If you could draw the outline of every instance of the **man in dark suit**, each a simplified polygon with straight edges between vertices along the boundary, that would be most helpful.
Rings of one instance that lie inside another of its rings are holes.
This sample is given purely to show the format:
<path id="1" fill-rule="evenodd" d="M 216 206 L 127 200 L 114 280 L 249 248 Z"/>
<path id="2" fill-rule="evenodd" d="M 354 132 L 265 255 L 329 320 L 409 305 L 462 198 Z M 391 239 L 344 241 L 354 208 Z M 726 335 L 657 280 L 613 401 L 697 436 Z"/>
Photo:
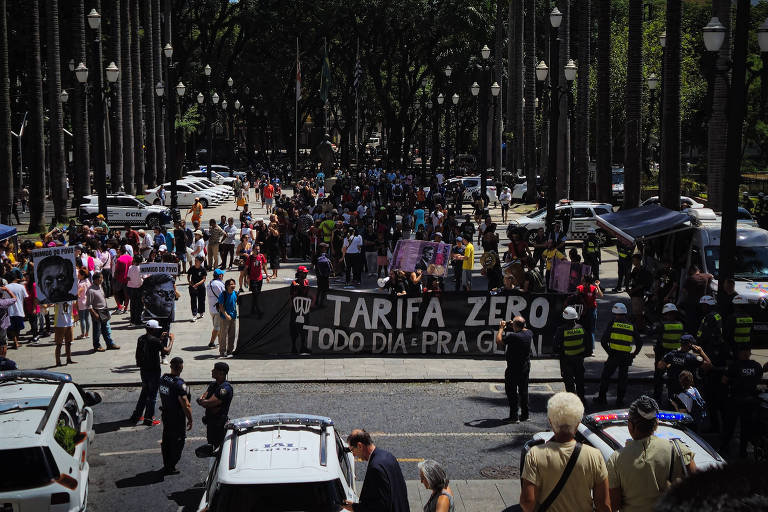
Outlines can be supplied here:
<path id="1" fill-rule="evenodd" d="M 355 512 L 366 512 L 370 511 L 383 512 L 410 512 L 405 481 L 399 464 L 394 456 L 385 450 L 376 448 L 369 433 L 360 429 L 355 429 L 349 435 L 347 441 L 353 456 L 369 462 L 358 504 L 345 500 L 344 509 Z"/>

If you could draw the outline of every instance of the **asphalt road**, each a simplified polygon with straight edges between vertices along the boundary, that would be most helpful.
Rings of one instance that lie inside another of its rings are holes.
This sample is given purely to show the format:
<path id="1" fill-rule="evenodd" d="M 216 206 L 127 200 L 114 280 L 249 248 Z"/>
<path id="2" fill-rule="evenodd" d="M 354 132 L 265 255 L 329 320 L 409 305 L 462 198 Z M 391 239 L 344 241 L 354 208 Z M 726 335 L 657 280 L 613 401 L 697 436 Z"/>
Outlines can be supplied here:
<path id="1" fill-rule="evenodd" d="M 518 478 L 519 452 L 521 446 L 537 431 L 546 430 L 546 401 L 553 392 L 563 389 L 557 384 L 531 385 L 531 420 L 514 426 L 503 424 L 498 420 L 508 415 L 507 402 L 502 385 L 485 383 L 381 384 L 310 384 L 236 385 L 230 417 L 277 412 L 299 412 L 325 415 L 334 419 L 343 437 L 353 428 L 361 427 L 373 433 L 375 443 L 399 457 L 406 480 L 418 480 L 417 462 L 425 458 L 433 458 L 444 465 L 450 478 L 468 480 Z M 202 409 L 193 403 L 194 425 L 179 465 L 180 475 L 163 477 L 159 470 L 162 465 L 160 450 L 161 427 L 132 426 L 124 421 L 132 411 L 138 395 L 137 388 L 110 388 L 100 390 L 105 401 L 95 407 L 97 435 L 89 456 L 91 467 L 89 510 L 101 511 L 180 510 L 197 510 L 208 461 L 195 458 L 194 448 L 205 443 L 205 432 L 200 420 Z M 365 473 L 365 463 L 357 462 L 356 477 L 362 481 Z M 642 391 L 633 385 L 627 396 L 631 398 Z M 193 397 L 201 394 L 205 389 L 198 386 L 193 388 Z"/>

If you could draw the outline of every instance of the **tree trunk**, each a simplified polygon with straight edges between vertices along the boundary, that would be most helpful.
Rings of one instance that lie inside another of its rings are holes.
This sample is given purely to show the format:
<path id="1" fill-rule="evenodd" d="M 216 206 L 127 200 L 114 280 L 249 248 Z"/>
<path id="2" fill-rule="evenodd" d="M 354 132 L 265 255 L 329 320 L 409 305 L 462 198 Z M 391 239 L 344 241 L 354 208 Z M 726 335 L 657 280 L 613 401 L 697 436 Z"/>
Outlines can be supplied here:
<path id="1" fill-rule="evenodd" d="M 570 137 L 569 94 L 563 94 L 560 98 L 560 113 L 558 125 L 558 146 L 557 165 L 556 200 L 569 197 L 570 189 L 570 168 L 571 160 Z M 564 68 L 570 58 L 570 26 L 571 22 L 570 7 L 570 0 L 559 0 L 559 8 L 563 15 L 562 22 L 559 29 L 560 48 L 559 53 L 560 58 L 555 71 L 559 73 L 559 82 L 562 87 L 570 87 L 569 82 L 565 79 Z"/>
<path id="2" fill-rule="evenodd" d="M 14 199 L 14 190 L 12 158 L 10 84 L 6 0 L 0 0 L 0 221 L 4 224 L 10 224 L 11 211 Z"/>
<path id="3" fill-rule="evenodd" d="M 134 162 L 135 166 L 134 181 L 136 194 L 144 194 L 145 159 L 143 127 L 142 75 L 141 66 L 141 50 L 139 32 L 139 0 L 129 0 L 131 13 L 130 12 L 131 23 L 130 21 L 131 41 L 130 46 L 132 77 L 133 115 L 134 151 Z M 170 94 L 175 90 L 169 83 L 166 93 Z"/>
<path id="4" fill-rule="evenodd" d="M 161 99 L 154 94 L 155 108 L 155 148 L 157 183 L 164 183 L 166 178 L 165 133 L 165 123 L 166 117 L 164 107 Z M 151 48 L 153 57 L 153 74 L 155 83 L 150 84 L 153 91 L 157 82 L 164 81 L 162 74 L 163 65 L 162 61 L 163 55 L 161 49 L 164 45 L 161 34 L 160 21 L 160 15 L 161 11 L 160 0 L 153 0 L 152 17 L 153 47 Z"/>
<path id="5" fill-rule="evenodd" d="M 30 221 L 28 229 L 28 233 L 37 233 L 45 230 L 45 161 L 44 116 L 40 33 L 39 0 L 28 0 L 26 3 L 29 15 L 29 26 L 27 50 L 28 78 L 27 88 L 29 95 L 30 116 L 29 133 L 31 145 L 31 153 L 29 173 L 29 197 Z"/>
<path id="6" fill-rule="evenodd" d="M 681 64 L 681 44 L 682 0 L 668 0 L 666 18 L 666 38 L 663 89 L 663 121 L 664 125 L 662 141 L 662 159 L 660 171 L 663 175 L 663 185 L 660 189 L 660 197 L 662 206 L 674 210 L 679 210 L 680 204 L 681 170 L 681 131 L 680 108 Z"/>
<path id="7" fill-rule="evenodd" d="M 153 49 L 155 45 L 152 27 L 152 0 L 142 0 L 141 11 L 141 19 L 144 32 L 144 40 L 142 44 L 143 51 L 141 58 L 142 71 L 144 75 L 143 86 L 143 102 L 146 109 L 146 122 L 145 126 L 146 134 L 145 144 L 146 148 L 145 173 L 145 182 L 146 188 L 154 187 L 157 178 L 156 163 L 156 136 L 155 132 L 156 122 L 154 82 Z"/>
<path id="8" fill-rule="evenodd" d="M 574 164 L 572 186 L 573 198 L 577 200 L 586 200 L 590 197 L 589 186 L 589 165 L 590 115 L 589 111 L 590 97 L 589 77 L 591 61 L 590 49 L 591 45 L 591 0 L 582 0 L 579 5 L 578 14 L 577 46 L 578 72 L 576 114 L 574 136 Z"/>
<path id="9" fill-rule="evenodd" d="M 527 203 L 532 202 L 537 193 L 536 132 L 535 118 L 536 114 L 536 83 L 535 68 L 537 64 L 536 53 L 536 33 L 535 29 L 536 21 L 536 0 L 525 0 L 524 41 L 524 63 L 523 67 L 525 104 L 523 115 L 524 123 L 524 168 L 527 181 Z M 522 18 L 524 13 L 520 12 L 518 17 Z"/>
<path id="10" fill-rule="evenodd" d="M 123 145 L 123 95 L 122 80 L 118 79 L 115 83 L 111 83 L 112 96 L 111 94 L 110 123 L 111 163 L 111 186 L 112 192 L 119 192 L 124 185 L 123 178 L 123 160 L 124 156 Z M 115 63 L 120 69 L 120 74 L 124 72 L 121 66 L 121 2 L 126 0 L 113 0 L 108 3 L 110 7 L 110 30 L 109 49 L 110 61 Z"/>
<path id="11" fill-rule="evenodd" d="M 625 92 L 625 107 L 626 111 L 624 165 L 624 209 L 639 207 L 640 197 L 642 162 L 641 111 L 643 80 L 642 69 L 642 42 L 643 2 L 630 2 L 628 16 L 627 74 Z"/>
<path id="12" fill-rule="evenodd" d="M 540 129 L 541 137 L 541 149 L 539 159 L 539 173 L 542 177 L 548 175 L 549 149 L 550 115 L 545 113 L 543 106 L 547 104 L 543 97 L 540 101 L 542 116 L 542 121 Z M 552 66 L 551 53 L 551 24 L 548 22 L 543 23 L 544 29 L 544 60 L 548 65 Z M 551 74 L 549 74 L 544 82 L 547 87 L 549 85 Z M 547 8 L 546 11 L 549 12 L 550 2 L 547 0 L 546 3 Z M 531 21 L 527 17 L 527 22 Z M 535 22 L 535 12 L 534 15 L 534 24 Z"/>
<path id="13" fill-rule="evenodd" d="M 518 25 L 521 21 L 519 14 L 521 13 L 523 0 L 509 0 L 507 19 L 508 33 L 507 56 L 510 71 L 507 82 L 506 104 L 508 125 L 506 131 L 512 135 L 506 137 L 507 141 L 505 157 L 508 171 L 514 172 L 523 165 L 518 161 L 515 147 L 522 144 L 522 133 L 518 133 L 517 128 L 519 124 L 516 118 L 515 102 L 521 103 L 522 98 L 521 94 L 516 95 L 516 91 L 522 88 L 522 36 L 519 32 Z"/>
<path id="14" fill-rule="evenodd" d="M 503 117 L 502 109 L 504 92 L 503 61 L 504 17 L 506 0 L 496 0 L 495 36 L 494 63 L 496 81 L 500 87 L 499 95 L 493 98 L 494 111 L 493 122 L 493 157 L 494 179 L 491 181 L 501 180 L 502 157 L 501 136 Z M 522 129 L 522 113 L 520 110 L 520 102 L 518 102 L 519 122 L 519 128 Z M 522 154 L 520 145 L 515 145 L 515 152 L 519 159 Z M 518 82 L 521 83 L 520 68 L 517 68 L 516 74 Z"/>
<path id="15" fill-rule="evenodd" d="M 599 11 L 598 16 L 597 67 L 597 91 L 596 106 L 597 112 L 596 135 L 597 168 L 596 185 L 598 201 L 608 203 L 612 202 L 612 133 L 610 85 L 611 71 L 611 0 L 598 0 Z"/>
<path id="16" fill-rule="evenodd" d="M 54 210 L 54 222 L 66 222 L 67 195 L 63 123 L 63 110 L 60 97 L 61 89 L 61 67 L 59 29 L 59 0 L 46 0 L 47 28 L 47 79 L 49 106 L 49 130 L 50 162 L 49 172 Z"/>
<path id="17" fill-rule="evenodd" d="M 75 80 L 74 85 L 72 103 L 72 120 L 74 140 L 74 196 L 77 203 L 84 196 L 90 194 L 90 167 L 89 128 L 87 101 L 84 86 Z M 87 62 L 85 16 L 85 0 L 79 0 L 74 3 L 74 28 L 76 45 L 75 56 L 75 65 Z"/>
<path id="18" fill-rule="evenodd" d="M 438 95 L 437 88 L 433 88 L 431 101 L 433 106 L 430 112 L 430 116 L 432 123 L 432 148 L 430 160 L 430 167 L 431 173 L 430 180 L 436 176 L 438 167 L 440 160 L 440 141 L 439 137 L 440 129 L 440 107 L 437 102 L 437 97 Z"/>
<path id="19" fill-rule="evenodd" d="M 133 97 L 132 90 L 133 77 L 131 55 L 131 44 L 132 40 L 131 27 L 131 14 L 130 3 L 137 0 L 121 0 L 121 56 L 120 77 L 123 96 L 122 108 L 123 126 L 123 183 L 124 191 L 128 194 L 134 194 L 134 177 L 136 173 L 134 155 L 135 148 L 134 143 L 133 120 Z"/>
<path id="20" fill-rule="evenodd" d="M 708 126 L 707 160 L 708 164 L 708 206 L 716 211 L 722 211 L 723 202 L 722 197 L 724 180 L 726 179 L 727 161 L 727 152 L 728 108 L 729 88 L 728 69 L 730 61 L 730 42 L 731 4 L 730 0 L 712 0 L 713 15 L 718 17 L 726 29 L 723 45 L 716 57 L 713 73 L 711 114 Z"/>

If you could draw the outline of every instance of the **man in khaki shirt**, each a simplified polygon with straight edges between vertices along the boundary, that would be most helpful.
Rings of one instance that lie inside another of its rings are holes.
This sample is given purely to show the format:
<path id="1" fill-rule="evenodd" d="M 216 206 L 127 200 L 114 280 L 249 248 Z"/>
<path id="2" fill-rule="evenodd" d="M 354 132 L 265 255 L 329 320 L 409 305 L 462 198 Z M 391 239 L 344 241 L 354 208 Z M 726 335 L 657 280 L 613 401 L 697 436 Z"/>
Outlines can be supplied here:
<path id="1" fill-rule="evenodd" d="M 613 453 L 607 463 L 610 491 L 611 507 L 613 511 L 632 512 L 650 512 L 659 498 L 667 489 L 672 481 L 676 481 L 684 476 L 683 463 L 691 473 L 696 469 L 691 450 L 682 443 L 678 444 L 683 461 L 669 440 L 663 439 L 653 435 L 658 426 L 657 414 L 660 408 L 655 400 L 647 396 L 641 396 L 630 405 L 629 412 L 628 427 L 631 438 L 622 449 Z"/>
<path id="2" fill-rule="evenodd" d="M 534 446 L 526 456 L 523 470 L 520 506 L 524 512 L 534 512 L 545 501 L 560 479 L 576 444 L 574 437 L 584 413 L 584 406 L 576 394 L 567 392 L 561 392 L 555 394 L 547 403 L 547 416 L 554 435 L 552 439 L 542 445 Z M 552 503 L 547 512 L 592 512 L 593 508 L 598 512 L 610 512 L 607 469 L 601 453 L 593 447 L 583 445 L 574 468 L 557 498 Z"/>

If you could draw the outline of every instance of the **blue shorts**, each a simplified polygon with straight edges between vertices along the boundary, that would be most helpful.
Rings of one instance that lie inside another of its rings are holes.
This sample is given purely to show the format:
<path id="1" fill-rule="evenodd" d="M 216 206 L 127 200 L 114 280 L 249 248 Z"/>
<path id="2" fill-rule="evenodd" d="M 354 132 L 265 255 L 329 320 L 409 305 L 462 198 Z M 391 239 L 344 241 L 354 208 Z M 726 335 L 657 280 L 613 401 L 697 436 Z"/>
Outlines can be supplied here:
<path id="1" fill-rule="evenodd" d="M 23 330 L 25 325 L 24 322 L 24 317 L 16 316 L 10 316 L 10 325 L 7 330 L 19 333 Z"/>

